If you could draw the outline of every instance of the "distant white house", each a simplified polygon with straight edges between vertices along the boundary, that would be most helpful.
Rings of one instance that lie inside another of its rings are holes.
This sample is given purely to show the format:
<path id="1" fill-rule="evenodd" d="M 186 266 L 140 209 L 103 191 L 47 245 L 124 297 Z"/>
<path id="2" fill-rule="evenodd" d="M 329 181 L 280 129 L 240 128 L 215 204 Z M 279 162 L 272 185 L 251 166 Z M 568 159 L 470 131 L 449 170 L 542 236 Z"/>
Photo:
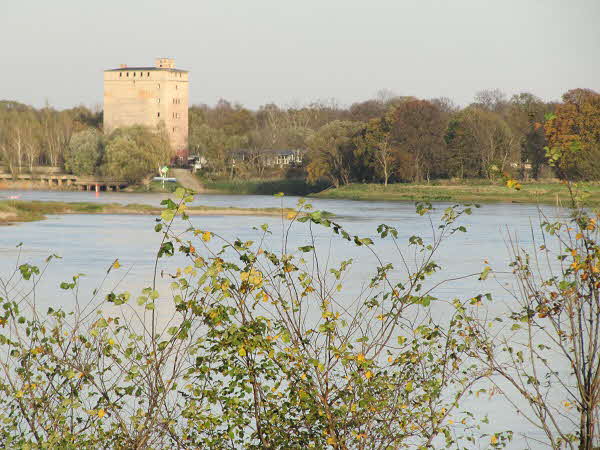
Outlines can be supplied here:
<path id="1" fill-rule="evenodd" d="M 188 157 L 188 166 L 192 167 L 193 172 L 196 172 L 202 169 L 207 165 L 208 161 L 204 156 L 200 155 L 198 156 L 194 156 Z"/>
<path id="2" fill-rule="evenodd" d="M 236 163 L 253 160 L 261 163 L 264 167 L 292 167 L 302 165 L 303 159 L 304 151 L 297 149 L 284 149 L 280 150 L 270 149 L 265 149 L 256 151 L 247 149 L 239 149 L 231 153 L 231 165 L 235 167 Z"/>
<path id="3" fill-rule="evenodd" d="M 281 150 L 262 150 L 261 155 L 265 165 L 270 167 L 277 166 L 281 168 L 285 167 L 302 165 L 303 159 L 303 151 L 298 149 L 285 149 Z"/>

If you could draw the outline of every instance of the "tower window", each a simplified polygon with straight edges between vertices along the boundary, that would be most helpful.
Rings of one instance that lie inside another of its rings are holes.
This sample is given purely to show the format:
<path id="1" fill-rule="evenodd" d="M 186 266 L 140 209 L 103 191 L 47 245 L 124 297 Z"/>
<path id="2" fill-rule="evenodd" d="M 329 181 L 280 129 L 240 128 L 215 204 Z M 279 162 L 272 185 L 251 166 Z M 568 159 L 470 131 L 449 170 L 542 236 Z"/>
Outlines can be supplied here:
<path id="1" fill-rule="evenodd" d="M 150 75 L 150 72 L 147 72 L 147 77 L 151 76 Z"/>
<path id="2" fill-rule="evenodd" d="M 136 76 L 136 72 L 133 72 L 133 76 L 135 77 Z"/>
<path id="3" fill-rule="evenodd" d="M 127 71 L 126 76 L 129 77 L 129 72 L 128 73 Z"/>
<path id="4" fill-rule="evenodd" d="M 122 72 L 120 72 L 119 75 L 119 77 L 122 77 Z"/>
<path id="5" fill-rule="evenodd" d="M 157 115 L 157 117 L 160 117 L 160 112 L 158 112 Z"/>

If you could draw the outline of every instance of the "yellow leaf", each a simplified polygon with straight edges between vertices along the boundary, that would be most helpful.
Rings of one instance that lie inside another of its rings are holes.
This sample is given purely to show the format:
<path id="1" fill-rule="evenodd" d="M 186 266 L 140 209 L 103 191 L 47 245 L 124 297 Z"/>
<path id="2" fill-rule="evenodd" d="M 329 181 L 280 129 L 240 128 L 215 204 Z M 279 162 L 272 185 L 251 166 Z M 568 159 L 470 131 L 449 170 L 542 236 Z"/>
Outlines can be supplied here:
<path id="1" fill-rule="evenodd" d="M 498 442 L 498 437 L 497 439 L 496 435 L 492 435 L 490 440 L 491 444 L 497 444 Z"/>
<path id="2" fill-rule="evenodd" d="M 206 242 L 210 241 L 211 239 L 211 233 L 208 231 L 204 231 L 202 235 L 202 240 Z"/>
<path id="3" fill-rule="evenodd" d="M 360 362 L 364 362 L 365 360 L 365 355 L 362 353 L 361 353 L 357 355 L 356 359 Z"/>
<path id="4" fill-rule="evenodd" d="M 97 414 L 99 418 L 100 418 L 104 417 L 105 413 L 106 412 L 102 409 L 100 409 Z"/>
<path id="5" fill-rule="evenodd" d="M 287 219 L 290 220 L 295 218 L 296 214 L 295 212 L 289 212 L 287 215 Z"/>
<path id="6" fill-rule="evenodd" d="M 22 398 L 24 394 L 22 390 L 20 390 L 16 393 L 15 397 L 18 398 Z"/>
<path id="7" fill-rule="evenodd" d="M 578 240 L 583 238 L 583 234 L 582 233 L 578 233 L 576 236 L 577 241 Z"/>
<path id="8" fill-rule="evenodd" d="M 114 338 L 113 340 L 111 337 L 108 341 L 109 345 L 112 346 L 115 344 Z"/>
<path id="9" fill-rule="evenodd" d="M 333 437 L 328 437 L 327 440 L 327 444 L 332 445 L 334 445 L 336 443 L 336 439 Z"/>
<path id="10" fill-rule="evenodd" d="M 112 267 L 115 269 L 118 269 L 120 266 L 119 260 L 117 258 L 113 263 Z"/>
<path id="11" fill-rule="evenodd" d="M 239 348 L 238 353 L 240 356 L 244 357 L 246 355 L 246 351 L 244 347 L 243 346 Z"/>
<path id="12" fill-rule="evenodd" d="M 370 379 L 373 375 L 371 371 L 367 371 L 365 374 L 365 377 L 368 379 Z"/>

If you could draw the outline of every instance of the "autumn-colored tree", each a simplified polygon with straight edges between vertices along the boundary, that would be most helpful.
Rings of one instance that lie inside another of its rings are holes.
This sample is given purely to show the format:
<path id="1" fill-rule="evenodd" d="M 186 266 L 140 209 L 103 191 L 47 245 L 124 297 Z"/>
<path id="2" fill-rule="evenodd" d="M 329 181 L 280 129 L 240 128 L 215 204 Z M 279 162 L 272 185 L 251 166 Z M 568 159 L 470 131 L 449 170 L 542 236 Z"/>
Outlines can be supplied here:
<path id="1" fill-rule="evenodd" d="M 545 133 L 548 144 L 548 157 L 555 167 L 559 176 L 566 179 L 573 179 L 596 180 L 600 179 L 600 93 L 587 89 L 575 89 L 563 94 L 563 103 L 557 106 L 554 114 L 550 115 L 544 126 Z"/>
<path id="2" fill-rule="evenodd" d="M 444 117 L 439 109 L 432 103 L 422 100 L 414 100 L 399 104 L 390 115 L 392 142 L 398 149 L 412 155 L 414 167 L 414 181 L 421 182 L 436 176 L 441 172 L 440 162 L 445 146 L 444 137 L 446 126 Z"/>
<path id="3" fill-rule="evenodd" d="M 373 99 L 352 104 L 348 110 L 349 120 L 367 122 L 371 120 L 379 118 L 385 115 L 388 107 L 383 101 Z"/>
<path id="4" fill-rule="evenodd" d="M 361 124 L 357 122 L 345 121 L 335 121 L 321 127 L 309 140 L 309 156 L 310 161 L 307 168 L 309 181 L 315 181 L 321 178 L 329 179 L 335 187 L 352 182 L 355 168 L 355 139 L 361 128 Z"/>

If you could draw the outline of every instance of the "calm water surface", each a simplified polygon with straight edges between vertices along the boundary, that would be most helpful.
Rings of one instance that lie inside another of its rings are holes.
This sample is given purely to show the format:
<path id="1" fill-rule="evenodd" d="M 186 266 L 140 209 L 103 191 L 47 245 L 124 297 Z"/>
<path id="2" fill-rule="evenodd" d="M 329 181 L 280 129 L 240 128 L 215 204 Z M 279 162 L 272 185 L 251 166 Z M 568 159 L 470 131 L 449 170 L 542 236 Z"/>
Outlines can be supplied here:
<path id="1" fill-rule="evenodd" d="M 62 257 L 49 265 L 38 290 L 37 305 L 53 305 L 59 302 L 68 309 L 77 300 L 56 287 L 60 282 L 69 280 L 75 274 L 84 273 L 79 298 L 91 298 L 93 289 L 100 285 L 114 259 L 118 257 L 123 269 L 110 275 L 99 290 L 98 301 L 114 288 L 134 292 L 152 284 L 153 261 L 161 236 L 153 231 L 154 217 L 133 215 L 65 215 L 51 217 L 44 221 L 0 227 L 0 277 L 5 279 L 15 268 L 17 261 L 41 265 L 48 255 L 56 254 Z M 444 269 L 433 282 L 481 271 L 485 260 L 497 270 L 505 270 L 510 260 L 507 244 L 509 236 L 518 240 L 522 247 L 531 248 L 541 212 L 554 218 L 559 212 L 552 208 L 521 204 L 491 204 L 477 209 L 461 223 L 468 227 L 468 233 L 458 233 L 443 244 L 436 259 Z M 330 211 L 337 216 L 334 220 L 344 225 L 351 234 L 372 238 L 379 257 L 400 267 L 396 248 L 377 237 L 376 227 L 384 223 L 398 228 L 400 242 L 405 242 L 412 235 L 431 236 L 431 225 L 425 217 L 417 216 L 413 203 L 312 199 L 314 208 Z M 366 251 L 350 245 L 323 229 L 315 229 L 315 237 L 322 261 L 332 264 L 353 257 L 357 263 L 344 280 L 345 291 L 350 295 L 358 294 L 368 283 L 375 258 Z M 267 223 L 274 233 L 264 246 L 278 252 L 281 248 L 281 232 L 288 223 L 274 217 L 225 216 L 195 216 L 190 219 L 199 228 L 213 231 L 229 239 L 256 240 L 260 234 L 253 228 Z M 168 195 L 154 194 L 101 193 L 97 196 L 90 192 L 22 191 L 0 191 L 0 199 L 16 196 L 23 200 L 159 204 Z M 469 298 L 480 292 L 493 292 L 497 302 L 495 308 L 509 307 L 512 301 L 504 289 L 512 287 L 510 277 L 500 278 L 483 283 L 474 278 L 441 285 L 433 294 L 441 298 Z M 268 196 L 205 195 L 195 198 L 195 205 L 253 207 L 295 207 L 298 197 L 277 198 Z M 517 432 L 530 432 L 529 425 L 500 400 L 470 400 L 466 407 L 489 414 L 495 430 L 511 429 Z M 309 243 L 309 233 L 306 224 L 293 225 L 289 240 L 290 250 Z M 159 269 L 174 272 L 178 261 L 162 260 Z M 516 437 L 514 448 L 524 448 Z M 435 204 L 436 208 L 443 209 L 448 204 Z M 395 275 L 401 277 L 403 272 L 399 268 Z"/>

